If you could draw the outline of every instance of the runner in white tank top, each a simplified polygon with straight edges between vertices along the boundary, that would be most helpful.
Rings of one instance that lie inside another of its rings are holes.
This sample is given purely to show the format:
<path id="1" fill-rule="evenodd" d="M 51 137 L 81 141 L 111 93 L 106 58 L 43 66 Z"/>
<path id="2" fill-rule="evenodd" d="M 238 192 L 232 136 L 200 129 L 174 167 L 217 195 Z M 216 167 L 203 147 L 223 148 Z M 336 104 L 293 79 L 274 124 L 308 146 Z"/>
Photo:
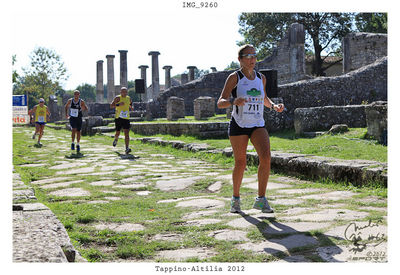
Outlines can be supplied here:
<path id="1" fill-rule="evenodd" d="M 248 79 L 240 70 L 237 72 L 238 82 L 236 88 L 236 98 L 245 98 L 245 104 L 242 106 L 234 106 L 232 112 L 232 116 L 240 127 L 245 128 L 260 127 L 264 127 L 265 124 L 263 116 L 264 104 L 264 99 L 265 95 L 263 82 L 260 73 L 253 71 L 256 77 L 252 80 Z"/>
<path id="2" fill-rule="evenodd" d="M 271 162 L 269 138 L 263 117 L 263 107 L 265 106 L 278 112 L 282 112 L 284 108 L 283 104 L 276 105 L 265 95 L 266 77 L 254 71 L 256 60 L 256 55 L 255 48 L 251 45 L 244 45 L 239 49 L 238 58 L 241 66 L 241 70 L 230 74 L 224 86 L 217 104 L 219 108 L 226 108 L 233 106 L 232 118 L 229 129 L 229 138 L 232 146 L 235 163 L 232 175 L 233 187 L 233 195 L 231 201 L 231 212 L 240 212 L 240 188 L 246 166 L 246 157 L 248 141 L 250 140 L 254 146 L 257 152 L 259 160 L 258 173 L 258 196 L 255 201 L 253 208 L 262 210 L 262 212 L 269 213 L 273 212 L 265 196 L 270 170 L 270 162 Z"/>

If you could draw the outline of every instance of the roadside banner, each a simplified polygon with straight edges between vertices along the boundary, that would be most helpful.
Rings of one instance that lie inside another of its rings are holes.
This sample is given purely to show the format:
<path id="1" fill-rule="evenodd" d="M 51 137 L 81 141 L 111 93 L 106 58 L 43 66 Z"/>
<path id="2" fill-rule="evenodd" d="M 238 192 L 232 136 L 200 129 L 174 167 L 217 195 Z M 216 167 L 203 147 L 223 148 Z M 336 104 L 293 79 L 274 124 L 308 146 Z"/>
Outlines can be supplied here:
<path id="1" fill-rule="evenodd" d="M 29 118 L 28 111 L 27 100 L 27 96 L 25 95 L 13 95 L 13 124 L 28 124 L 30 120 Z"/>

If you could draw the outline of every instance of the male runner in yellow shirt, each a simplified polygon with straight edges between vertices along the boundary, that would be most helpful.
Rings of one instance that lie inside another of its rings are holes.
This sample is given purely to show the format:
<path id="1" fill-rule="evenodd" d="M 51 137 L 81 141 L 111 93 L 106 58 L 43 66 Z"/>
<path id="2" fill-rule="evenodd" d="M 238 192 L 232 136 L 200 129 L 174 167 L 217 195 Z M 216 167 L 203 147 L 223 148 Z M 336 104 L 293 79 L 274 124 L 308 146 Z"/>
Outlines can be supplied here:
<path id="1" fill-rule="evenodd" d="M 127 96 L 128 91 L 126 87 L 121 87 L 120 95 L 116 96 L 110 105 L 110 107 L 116 109 L 115 116 L 115 120 L 116 132 L 114 137 L 113 146 L 116 147 L 120 133 L 121 128 L 123 128 L 125 137 L 125 144 L 126 148 L 125 153 L 127 154 L 132 151 L 129 147 L 129 139 L 130 123 L 129 119 L 130 117 L 129 110 L 133 110 L 132 105 L 132 101 L 128 95 Z"/>

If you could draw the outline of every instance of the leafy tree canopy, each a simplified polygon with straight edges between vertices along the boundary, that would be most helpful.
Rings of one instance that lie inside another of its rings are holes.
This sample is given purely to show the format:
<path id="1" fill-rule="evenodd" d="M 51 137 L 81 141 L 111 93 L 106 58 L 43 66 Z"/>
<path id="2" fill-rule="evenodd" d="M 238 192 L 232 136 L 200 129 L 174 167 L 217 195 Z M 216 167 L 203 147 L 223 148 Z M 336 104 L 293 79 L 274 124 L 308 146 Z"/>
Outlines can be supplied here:
<path id="1" fill-rule="evenodd" d="M 272 50 L 277 46 L 277 42 L 284 38 L 291 24 L 296 22 L 302 24 L 305 30 L 305 48 L 306 52 L 311 53 L 315 56 L 313 67 L 313 74 L 321 76 L 328 67 L 323 67 L 323 59 L 330 55 L 341 56 L 341 42 L 343 37 L 350 32 L 355 31 L 380 32 L 387 33 L 387 14 L 383 13 L 283 13 L 242 13 L 239 17 L 239 32 L 245 38 L 237 44 L 243 45 L 248 43 L 254 45 L 258 53 L 259 61 L 272 54 Z"/>
<path id="2" fill-rule="evenodd" d="M 387 13 L 358 13 L 355 17 L 355 24 L 358 30 L 358 31 L 362 32 L 381 33 L 387 33 Z"/>
<path id="3" fill-rule="evenodd" d="M 95 102 L 96 100 L 96 87 L 93 85 L 86 83 L 84 83 L 80 85 L 75 89 L 80 91 L 80 97 L 86 101 L 89 102 Z"/>
<path id="4" fill-rule="evenodd" d="M 30 66 L 23 68 L 23 75 L 16 75 L 15 80 L 13 72 L 13 79 L 14 83 L 13 90 L 13 94 L 28 94 L 28 103 L 30 109 L 37 103 L 39 98 L 43 98 L 47 101 L 49 96 L 56 93 L 58 90 L 62 90 L 61 83 L 68 79 L 67 70 L 59 55 L 55 51 L 41 47 L 36 47 L 30 55 Z"/>
<path id="5" fill-rule="evenodd" d="M 224 70 L 224 71 L 235 70 L 240 68 L 240 64 L 238 62 L 232 61 Z"/>

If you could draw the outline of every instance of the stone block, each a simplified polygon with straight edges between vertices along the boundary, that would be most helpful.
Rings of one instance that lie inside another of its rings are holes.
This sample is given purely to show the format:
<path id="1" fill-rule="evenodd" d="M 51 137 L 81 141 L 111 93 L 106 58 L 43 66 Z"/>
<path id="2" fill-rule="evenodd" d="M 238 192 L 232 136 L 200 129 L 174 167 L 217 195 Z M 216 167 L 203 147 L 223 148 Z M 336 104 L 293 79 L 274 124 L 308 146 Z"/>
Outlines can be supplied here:
<path id="1" fill-rule="evenodd" d="M 194 100 L 194 116 L 196 120 L 200 120 L 206 118 L 214 116 L 215 112 L 215 99 L 212 97 L 206 96 L 202 96 L 197 98 Z"/>
<path id="2" fill-rule="evenodd" d="M 82 125 L 81 134 L 84 135 L 92 135 L 96 133 L 97 131 L 95 128 L 93 131 L 93 128 L 104 125 L 103 124 L 103 117 L 101 116 L 91 116 L 87 117 L 83 117 L 82 120 Z"/>
<path id="3" fill-rule="evenodd" d="M 387 145 L 387 101 L 378 101 L 368 105 L 367 105 L 365 109 L 367 126 L 368 131 L 367 132 L 367 136 L 377 139 L 381 144 Z"/>
<path id="4" fill-rule="evenodd" d="M 349 105 L 347 106 L 326 106 L 322 107 L 300 108 L 295 109 L 294 114 L 294 125 L 296 134 L 302 134 L 305 132 L 311 132 L 321 130 L 329 130 L 333 125 L 340 124 L 345 124 L 349 127 L 366 127 L 365 105 Z"/>
<path id="5" fill-rule="evenodd" d="M 329 131 L 329 133 L 333 134 L 346 132 L 349 131 L 348 126 L 345 124 L 336 124 L 334 125 L 333 125 Z"/>
<path id="6" fill-rule="evenodd" d="M 167 101 L 167 119 L 170 120 L 176 120 L 179 118 L 184 118 L 185 116 L 185 106 L 184 99 L 173 96 L 171 96 Z"/>

